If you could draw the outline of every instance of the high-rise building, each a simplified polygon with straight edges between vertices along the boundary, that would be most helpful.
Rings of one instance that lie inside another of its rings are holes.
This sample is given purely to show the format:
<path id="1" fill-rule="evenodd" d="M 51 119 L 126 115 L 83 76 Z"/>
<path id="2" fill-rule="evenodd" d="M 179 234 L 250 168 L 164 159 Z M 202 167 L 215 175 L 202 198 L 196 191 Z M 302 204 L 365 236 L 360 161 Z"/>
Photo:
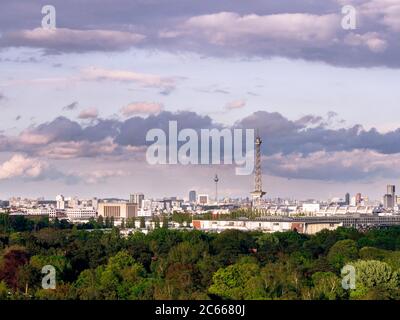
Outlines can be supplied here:
<path id="1" fill-rule="evenodd" d="M 357 193 L 355 199 L 356 197 L 355 201 L 356 199 L 355 203 L 356 205 L 360 205 L 362 200 L 362 196 L 361 193 Z"/>
<path id="2" fill-rule="evenodd" d="M 392 196 L 392 198 L 395 199 L 396 192 L 395 191 L 395 186 L 393 185 L 387 185 L 387 194 L 393 195 Z"/>
<path id="3" fill-rule="evenodd" d="M 345 198 L 345 203 L 346 205 L 350 205 L 350 194 L 348 193 L 346 193 Z"/>
<path id="4" fill-rule="evenodd" d="M 136 194 L 131 194 L 130 197 L 130 203 L 136 203 L 140 209 L 141 207 L 142 209 L 142 205 L 144 198 L 144 194 L 140 193 L 134 193 Z"/>
<path id="5" fill-rule="evenodd" d="M 56 198 L 56 208 L 59 209 L 64 210 L 65 208 L 65 200 L 63 195 L 57 195 Z"/>
<path id="6" fill-rule="evenodd" d="M 197 198 L 197 195 L 195 190 L 191 190 L 189 193 L 189 202 L 191 203 L 195 203 Z"/>
<path id="7" fill-rule="evenodd" d="M 392 195 L 393 194 L 387 194 L 385 195 L 384 196 L 384 208 L 386 209 L 390 209 L 394 208 L 394 199 Z"/>

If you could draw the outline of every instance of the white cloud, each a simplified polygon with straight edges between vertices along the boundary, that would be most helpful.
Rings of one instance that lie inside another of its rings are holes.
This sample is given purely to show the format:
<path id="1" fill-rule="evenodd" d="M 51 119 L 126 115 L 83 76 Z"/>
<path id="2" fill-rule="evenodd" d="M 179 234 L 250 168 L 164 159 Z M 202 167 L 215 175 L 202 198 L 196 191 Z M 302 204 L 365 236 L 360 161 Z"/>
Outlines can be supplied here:
<path id="1" fill-rule="evenodd" d="M 344 181 L 365 180 L 378 177 L 395 177 L 400 175 L 400 170 L 397 165 L 400 160 L 400 154 L 383 154 L 369 150 L 355 150 L 351 151 L 344 151 L 332 152 L 320 151 L 312 153 L 306 156 L 294 153 L 287 155 L 278 154 L 264 157 L 264 162 L 270 173 L 277 176 L 292 178 L 319 180 Z"/>
<path id="2" fill-rule="evenodd" d="M 196 36 L 200 34 L 204 36 L 209 42 L 220 45 L 229 45 L 233 42 L 240 42 L 243 40 L 248 40 L 248 37 L 255 37 L 259 39 L 286 40 L 304 42 L 309 42 L 314 45 L 318 42 L 331 42 L 340 26 L 340 20 L 339 16 L 334 14 L 324 15 L 317 15 L 301 13 L 287 13 L 267 15 L 263 15 L 251 14 L 242 16 L 237 13 L 231 12 L 221 12 L 212 14 L 196 16 L 189 18 L 180 29 L 180 31 L 165 30 L 159 35 L 171 37 L 188 34 Z"/>
<path id="3" fill-rule="evenodd" d="M 93 184 L 97 184 L 97 183 L 106 181 L 109 178 L 126 176 L 126 172 L 125 172 L 121 170 L 96 170 L 89 173 L 83 175 L 82 178 L 87 182 L 85 183 Z"/>
<path id="4" fill-rule="evenodd" d="M 163 109 L 163 105 L 159 103 L 143 102 L 135 102 L 137 103 L 132 103 L 122 108 L 121 111 L 122 114 L 127 117 L 138 114 L 156 114 L 160 113 Z"/>
<path id="5" fill-rule="evenodd" d="M 116 153 L 118 147 L 116 143 L 114 143 L 110 137 L 101 141 L 92 142 L 86 141 L 71 141 L 55 142 L 41 147 L 36 150 L 38 155 L 48 158 L 53 159 L 69 159 L 87 157 L 98 157 L 114 154 Z"/>
<path id="6" fill-rule="evenodd" d="M 36 178 L 43 174 L 44 171 L 48 168 L 48 164 L 40 160 L 33 158 L 29 158 L 23 155 L 19 154 L 15 154 L 7 161 L 0 165 L 0 180 L 18 177 L 31 178 Z"/>
<path id="7" fill-rule="evenodd" d="M 169 77 L 163 77 L 158 75 L 139 73 L 130 71 L 122 70 L 103 69 L 103 68 L 90 67 L 82 71 L 82 79 L 85 80 L 96 80 L 94 81 L 106 80 L 128 82 L 136 83 L 144 87 L 148 87 L 159 88 L 165 91 L 165 92 L 169 92 L 175 89 L 176 83 L 176 79 Z"/>
<path id="8" fill-rule="evenodd" d="M 344 41 L 347 45 L 354 46 L 366 46 L 368 47 L 370 51 L 377 53 L 383 52 L 387 49 L 388 45 L 386 40 L 381 38 L 379 34 L 375 32 L 368 32 L 370 33 L 360 34 L 351 33 L 345 37 Z"/>
<path id="9" fill-rule="evenodd" d="M 41 48 L 57 50 L 77 51 L 94 50 L 111 50 L 126 49 L 142 41 L 146 37 L 143 35 L 131 32 L 108 30 L 78 30 L 63 28 L 59 28 L 50 30 L 41 28 L 37 28 L 32 30 L 25 30 L 9 33 L 4 36 L 7 40 L 15 45 L 26 46 L 31 46 Z"/>
<path id="10" fill-rule="evenodd" d="M 47 144 L 51 139 L 51 137 L 47 135 L 40 134 L 31 132 L 28 130 L 24 131 L 23 131 L 17 139 L 17 143 L 21 144 L 32 145 L 40 145 Z"/>
<path id="11" fill-rule="evenodd" d="M 98 110 L 95 108 L 89 108 L 84 110 L 83 110 L 79 113 L 78 118 L 81 119 L 96 119 L 98 116 Z"/>
<path id="12" fill-rule="evenodd" d="M 232 110 L 233 109 L 240 109 L 245 107 L 246 103 L 246 101 L 244 100 L 234 100 L 236 101 L 232 101 L 228 103 L 227 102 L 226 109 Z"/>

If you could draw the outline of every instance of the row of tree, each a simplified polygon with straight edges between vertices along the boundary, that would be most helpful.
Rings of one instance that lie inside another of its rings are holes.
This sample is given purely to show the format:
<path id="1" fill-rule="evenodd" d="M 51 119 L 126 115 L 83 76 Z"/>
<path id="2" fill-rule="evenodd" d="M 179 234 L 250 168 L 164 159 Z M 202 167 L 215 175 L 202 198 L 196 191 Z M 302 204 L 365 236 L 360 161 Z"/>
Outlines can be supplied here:
<path id="1" fill-rule="evenodd" d="M 145 235 L 138 231 L 126 237 L 121 236 L 119 228 L 82 230 L 61 222 L 36 221 L 32 222 L 6 220 L 7 228 L 0 219 L 0 299 L 309 299 L 400 299 L 400 227 L 393 227 L 362 232 L 352 229 L 340 228 L 334 231 L 323 231 L 311 236 L 292 232 L 271 233 L 247 232 L 232 230 L 219 233 L 206 233 L 198 231 L 179 231 L 161 227 Z M 347 264 L 354 265 L 356 272 L 355 289 L 345 290 L 342 285 L 341 269 Z M 42 280 L 44 276 L 41 272 L 44 265 L 53 265 L 56 271 L 56 289 L 42 289 Z"/>

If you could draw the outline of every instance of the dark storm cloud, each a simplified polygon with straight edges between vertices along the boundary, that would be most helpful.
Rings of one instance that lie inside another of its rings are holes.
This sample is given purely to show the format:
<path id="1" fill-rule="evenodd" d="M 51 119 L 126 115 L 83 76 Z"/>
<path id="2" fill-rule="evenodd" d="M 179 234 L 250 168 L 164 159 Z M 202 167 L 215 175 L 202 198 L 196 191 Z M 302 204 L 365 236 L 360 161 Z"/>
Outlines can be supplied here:
<path id="1" fill-rule="evenodd" d="M 42 16 L 40 8 L 48 2 L 44 1 L 7 0 L 2 2 L 0 13 L 0 28 L 3 32 L 0 47 L 24 46 L 44 49 L 48 53 L 82 52 L 93 51 L 119 51 L 134 47 L 182 52 L 186 51 L 197 52 L 206 56 L 225 56 L 266 57 L 277 56 L 323 62 L 347 67 L 377 66 L 400 67 L 400 44 L 399 40 L 400 26 L 400 5 L 393 2 L 376 0 L 360 0 L 294 1 L 290 0 L 276 1 L 190 0 L 143 0 L 131 1 L 125 0 L 103 1 L 88 0 L 84 2 L 75 0 L 67 1 L 55 0 L 51 2 L 57 9 L 57 32 L 47 33 L 40 29 Z M 342 6 L 353 3 L 357 10 L 358 24 L 356 30 L 346 31 L 341 28 Z"/>

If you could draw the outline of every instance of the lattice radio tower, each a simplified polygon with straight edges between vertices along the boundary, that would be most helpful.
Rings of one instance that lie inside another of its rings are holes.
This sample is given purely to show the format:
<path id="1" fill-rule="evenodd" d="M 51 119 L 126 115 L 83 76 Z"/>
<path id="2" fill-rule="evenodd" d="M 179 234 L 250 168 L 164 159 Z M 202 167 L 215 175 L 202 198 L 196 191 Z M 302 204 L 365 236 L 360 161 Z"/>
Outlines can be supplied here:
<path id="1" fill-rule="evenodd" d="M 261 160 L 261 147 L 262 141 L 257 129 L 257 135 L 255 141 L 256 154 L 255 163 L 255 190 L 251 193 L 253 201 L 253 206 L 257 206 L 260 202 L 261 198 L 267 193 L 262 190 L 262 181 Z"/>

